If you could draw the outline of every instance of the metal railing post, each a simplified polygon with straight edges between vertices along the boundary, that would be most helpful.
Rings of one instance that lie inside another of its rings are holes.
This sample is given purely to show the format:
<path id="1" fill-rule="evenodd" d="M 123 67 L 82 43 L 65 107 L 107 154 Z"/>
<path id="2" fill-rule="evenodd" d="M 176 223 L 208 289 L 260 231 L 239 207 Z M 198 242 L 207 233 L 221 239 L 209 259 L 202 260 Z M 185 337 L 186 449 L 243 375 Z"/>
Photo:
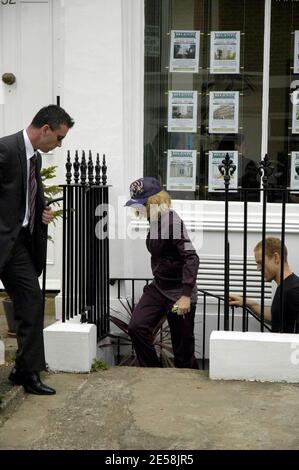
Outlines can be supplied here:
<path id="1" fill-rule="evenodd" d="M 69 320 L 75 315 L 81 314 L 81 322 L 95 323 L 97 327 L 98 338 L 105 336 L 110 331 L 109 314 L 109 238 L 108 227 L 104 237 L 98 235 L 96 228 L 97 224 L 97 208 L 99 204 L 104 204 L 104 209 L 107 219 L 109 210 L 108 202 L 109 198 L 107 182 L 107 169 L 105 158 L 101 167 L 98 155 L 94 166 L 91 150 L 87 164 L 84 151 L 82 151 L 82 157 L 79 163 L 78 151 L 76 149 L 74 163 L 71 162 L 70 151 L 67 152 L 66 172 L 66 185 L 61 185 L 63 193 L 63 242 L 62 265 L 62 313 L 63 321 Z M 101 168 L 103 173 L 103 178 L 101 183 Z M 74 183 L 71 182 L 74 176 Z"/>
<path id="2" fill-rule="evenodd" d="M 231 178 L 236 169 L 236 165 L 233 164 L 233 160 L 230 158 L 228 152 L 225 158 L 219 166 L 218 168 L 220 172 L 224 177 L 225 193 L 225 215 L 224 252 L 225 273 L 224 286 L 224 296 L 225 300 L 224 307 L 224 330 L 229 330 L 229 263 L 230 255 L 229 250 L 228 227 L 229 205 L 229 187 Z"/>

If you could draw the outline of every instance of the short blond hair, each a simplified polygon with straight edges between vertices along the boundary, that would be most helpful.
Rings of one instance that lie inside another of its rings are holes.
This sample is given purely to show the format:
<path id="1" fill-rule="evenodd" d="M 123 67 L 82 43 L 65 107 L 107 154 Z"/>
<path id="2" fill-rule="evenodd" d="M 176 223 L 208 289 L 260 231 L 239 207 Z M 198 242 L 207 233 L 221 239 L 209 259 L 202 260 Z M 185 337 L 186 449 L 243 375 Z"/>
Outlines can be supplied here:
<path id="1" fill-rule="evenodd" d="M 151 212 L 151 206 L 152 208 L 156 206 L 157 210 L 158 213 L 165 212 L 167 212 L 171 206 L 171 199 L 167 191 L 163 190 L 161 190 L 161 191 L 153 195 L 148 198 L 146 204 L 145 204 L 148 217 L 150 216 Z"/>
<path id="2" fill-rule="evenodd" d="M 273 257 L 274 253 L 278 253 L 281 257 L 281 241 L 279 238 L 273 237 L 267 237 L 265 240 L 265 252 L 268 257 Z M 288 252 L 286 247 L 284 244 L 284 262 L 288 262 L 287 261 Z M 262 241 L 258 242 L 254 249 L 254 251 L 256 251 L 260 249 L 262 249 Z"/>

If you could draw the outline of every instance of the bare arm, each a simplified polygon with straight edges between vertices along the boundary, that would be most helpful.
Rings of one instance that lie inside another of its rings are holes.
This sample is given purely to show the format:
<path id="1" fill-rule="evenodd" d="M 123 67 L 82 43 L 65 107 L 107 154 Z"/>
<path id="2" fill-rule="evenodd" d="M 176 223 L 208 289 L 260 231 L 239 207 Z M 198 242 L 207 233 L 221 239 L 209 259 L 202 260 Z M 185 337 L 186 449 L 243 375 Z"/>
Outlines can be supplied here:
<path id="1" fill-rule="evenodd" d="M 256 315 L 261 316 L 261 308 L 260 304 L 253 299 L 248 299 L 247 297 L 246 302 L 246 307 L 250 308 Z M 243 305 L 243 297 L 236 295 L 233 294 L 229 296 L 229 305 L 231 306 L 242 307 Z M 269 307 L 264 307 L 264 319 L 270 322 L 271 322 L 271 308 Z"/>

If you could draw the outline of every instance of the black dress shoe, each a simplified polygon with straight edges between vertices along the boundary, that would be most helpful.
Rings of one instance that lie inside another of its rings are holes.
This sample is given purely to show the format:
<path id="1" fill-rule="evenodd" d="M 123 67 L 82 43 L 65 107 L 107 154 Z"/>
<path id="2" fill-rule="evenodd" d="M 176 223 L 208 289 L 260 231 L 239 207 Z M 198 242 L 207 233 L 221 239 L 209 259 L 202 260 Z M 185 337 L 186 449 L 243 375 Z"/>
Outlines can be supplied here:
<path id="1" fill-rule="evenodd" d="M 15 385 L 22 385 L 26 392 L 34 394 L 43 395 L 53 395 L 57 393 L 53 388 L 49 387 L 41 382 L 39 374 L 36 372 L 30 372 L 22 371 L 14 366 L 9 376 L 9 380 Z"/>
<path id="2" fill-rule="evenodd" d="M 9 380 L 15 385 L 23 385 L 24 379 L 24 375 L 22 371 L 16 367 L 13 367 L 8 377 Z"/>
<path id="3" fill-rule="evenodd" d="M 39 375 L 37 372 L 32 372 L 30 373 L 26 373 L 25 376 L 25 380 L 23 384 L 22 384 L 26 392 L 28 393 L 40 395 L 52 395 L 56 394 L 56 392 L 53 388 L 49 387 L 41 382 Z"/>

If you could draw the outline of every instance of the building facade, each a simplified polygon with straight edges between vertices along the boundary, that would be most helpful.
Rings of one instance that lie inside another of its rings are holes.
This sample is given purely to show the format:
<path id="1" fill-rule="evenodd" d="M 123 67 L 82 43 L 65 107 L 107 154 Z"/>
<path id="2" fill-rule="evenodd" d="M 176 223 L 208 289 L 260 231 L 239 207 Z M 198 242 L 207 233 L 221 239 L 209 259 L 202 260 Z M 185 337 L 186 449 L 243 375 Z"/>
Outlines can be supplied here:
<path id="1" fill-rule="evenodd" d="M 2 82 L 0 92 L 0 134 L 4 135 L 23 128 L 39 108 L 46 104 L 59 102 L 75 120 L 76 124 L 67 137 L 62 148 L 44 157 L 44 165 L 57 164 L 57 183 L 65 182 L 66 151 L 89 150 L 106 154 L 112 209 L 110 215 L 110 277 L 151 277 L 149 259 L 145 248 L 146 222 L 135 218 L 124 206 L 130 182 L 142 175 L 156 176 L 170 193 L 177 209 L 185 221 L 204 268 L 199 281 L 202 287 L 217 289 L 223 283 L 217 273 L 223 260 L 224 204 L 223 192 L 214 190 L 217 168 L 212 160 L 224 152 L 233 152 L 237 168 L 234 185 L 253 189 L 261 184 L 255 172 L 264 155 L 268 154 L 275 167 L 271 182 L 272 186 L 296 187 L 294 164 L 299 148 L 297 118 L 296 89 L 299 84 L 298 34 L 299 26 L 299 2 L 287 0 L 31 0 L 2 0 L 0 7 L 0 58 L 1 74 L 13 73 L 17 80 L 11 85 Z M 229 220 L 232 264 L 242 262 L 243 200 L 237 192 L 232 197 Z M 299 273 L 299 255 L 296 247 L 299 228 L 298 194 L 290 194 L 287 209 L 286 242 L 289 248 L 291 267 Z M 259 193 L 253 190 L 249 194 L 248 227 L 249 231 L 248 258 L 255 276 L 252 248 L 261 237 L 261 219 L 262 203 Z M 55 243 L 48 246 L 48 278 L 58 282 L 61 277 L 61 238 L 62 226 L 51 227 Z M 281 203 L 274 190 L 269 199 L 267 225 L 267 235 L 279 234 L 281 223 Z M 192 39 L 186 40 L 190 32 L 196 32 Z M 242 273 L 236 280 L 236 287 L 242 280 Z M 187 92 L 190 101 L 182 101 Z"/>

